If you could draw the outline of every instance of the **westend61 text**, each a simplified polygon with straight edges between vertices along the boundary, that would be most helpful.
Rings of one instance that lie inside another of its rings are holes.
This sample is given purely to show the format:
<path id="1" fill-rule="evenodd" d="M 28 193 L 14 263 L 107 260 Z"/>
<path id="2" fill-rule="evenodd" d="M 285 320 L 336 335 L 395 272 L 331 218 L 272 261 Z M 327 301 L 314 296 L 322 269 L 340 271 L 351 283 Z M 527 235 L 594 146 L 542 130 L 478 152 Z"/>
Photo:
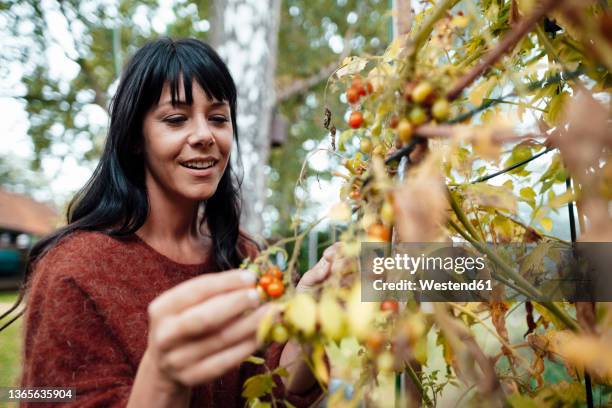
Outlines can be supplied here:
<path id="1" fill-rule="evenodd" d="M 380 279 L 373 281 L 373 288 L 377 291 L 398 291 L 396 290 L 405 291 L 480 291 L 484 290 L 489 291 L 493 290 L 491 280 L 486 279 L 476 280 L 469 282 L 455 282 L 451 281 L 443 282 L 438 282 L 434 280 L 428 280 L 424 279 L 418 280 L 418 286 L 416 281 L 402 280 L 395 282 L 386 282 Z"/>

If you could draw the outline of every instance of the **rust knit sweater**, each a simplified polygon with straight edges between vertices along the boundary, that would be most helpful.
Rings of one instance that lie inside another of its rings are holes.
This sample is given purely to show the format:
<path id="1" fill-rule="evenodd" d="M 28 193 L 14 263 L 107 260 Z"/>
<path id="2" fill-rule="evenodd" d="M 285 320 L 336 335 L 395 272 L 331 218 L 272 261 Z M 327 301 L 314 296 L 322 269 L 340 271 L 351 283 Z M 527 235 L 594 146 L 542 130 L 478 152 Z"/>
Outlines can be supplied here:
<path id="1" fill-rule="evenodd" d="M 36 263 L 28 288 L 28 298 L 25 316 L 23 368 L 21 387 L 75 387 L 77 400 L 67 403 L 22 403 L 21 407 L 122 407 L 126 406 L 138 367 L 147 345 L 148 327 L 147 305 L 158 295 L 181 282 L 201 274 L 214 272 L 210 261 L 197 265 L 179 264 L 159 253 L 135 235 L 119 240 L 98 232 L 76 232 L 62 240 Z M 194 387 L 190 407 L 241 407 L 245 404 L 241 394 L 244 381 L 265 368 L 249 363 L 244 364 L 210 383 Z M 304 395 L 286 395 L 280 379 L 276 378 L 276 395 L 297 406 L 308 406 L 317 400 L 321 390 L 316 387 Z M 283 345 L 273 344 L 264 353 L 268 367 L 277 367 Z"/>

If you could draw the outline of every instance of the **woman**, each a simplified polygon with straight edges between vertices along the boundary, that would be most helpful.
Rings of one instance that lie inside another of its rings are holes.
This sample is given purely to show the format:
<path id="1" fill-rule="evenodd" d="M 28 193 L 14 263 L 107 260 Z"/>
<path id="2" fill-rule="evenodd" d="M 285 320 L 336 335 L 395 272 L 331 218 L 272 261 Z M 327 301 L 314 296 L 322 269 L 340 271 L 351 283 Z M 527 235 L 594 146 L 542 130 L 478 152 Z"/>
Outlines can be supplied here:
<path id="1" fill-rule="evenodd" d="M 32 278 L 28 280 L 28 301 L 25 324 L 23 387 L 75 387 L 76 399 L 60 406 L 91 407 L 119 407 L 244 406 L 241 393 L 245 379 L 266 368 L 242 361 L 257 350 L 255 330 L 267 307 L 261 305 L 254 286 L 256 278 L 250 271 L 235 270 L 244 257 L 256 255 L 257 248 L 239 229 L 240 210 L 239 195 L 229 158 L 234 141 L 238 144 L 236 124 L 236 89 L 227 67 L 208 45 L 193 39 L 179 40 L 161 39 L 145 45 L 134 56 L 125 69 L 112 104 L 110 129 L 102 158 L 90 181 L 72 202 L 68 212 L 68 225 L 39 243 L 31 251 Z M 277 380 L 276 395 L 296 405 L 306 406 L 315 401 L 320 393 L 295 344 L 272 344 L 265 352 L 267 366 L 285 365 L 292 378 Z M 297 289 L 304 292 L 327 277 L 335 247 L 329 247 L 321 261 L 300 280 Z"/>

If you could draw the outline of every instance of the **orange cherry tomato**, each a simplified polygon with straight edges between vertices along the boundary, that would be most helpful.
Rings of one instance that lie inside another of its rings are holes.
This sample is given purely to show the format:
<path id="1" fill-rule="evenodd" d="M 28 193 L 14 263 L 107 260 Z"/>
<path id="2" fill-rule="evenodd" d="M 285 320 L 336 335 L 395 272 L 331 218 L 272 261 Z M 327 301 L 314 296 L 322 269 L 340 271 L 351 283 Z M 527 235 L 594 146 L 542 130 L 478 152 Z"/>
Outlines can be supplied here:
<path id="1" fill-rule="evenodd" d="M 377 353 L 382 350 L 384 343 L 385 340 L 383 335 L 379 332 L 372 332 L 368 337 L 366 341 L 366 345 L 368 349 L 375 353 Z"/>
<path id="2" fill-rule="evenodd" d="M 273 298 L 277 298 L 283 295 L 284 291 L 284 287 L 283 283 L 279 280 L 274 278 L 273 282 L 270 283 L 267 288 L 267 292 L 269 296 Z"/>
<path id="3" fill-rule="evenodd" d="M 349 126 L 354 129 L 360 128 L 364 121 L 364 118 L 362 113 L 358 111 L 353 111 L 350 115 L 348 122 Z"/>
<path id="4" fill-rule="evenodd" d="M 374 90 L 373 87 L 372 83 L 368 81 L 366 84 L 367 93 L 369 94 L 373 93 Z"/>
<path id="5" fill-rule="evenodd" d="M 372 224 L 368 229 L 367 233 L 369 238 L 376 241 L 382 241 L 389 242 L 391 239 L 391 233 L 390 229 L 381 224 Z"/>
<path id="6" fill-rule="evenodd" d="M 396 313 L 399 311 L 399 305 L 397 301 L 393 300 L 386 300 L 382 302 L 380 306 L 380 310 L 385 311 L 390 311 Z"/>
<path id="7" fill-rule="evenodd" d="M 355 88 L 352 87 L 348 89 L 346 93 L 347 101 L 352 104 L 356 103 L 359 101 L 360 97 L 359 91 Z"/>
<path id="8" fill-rule="evenodd" d="M 260 278 L 258 284 L 267 291 L 267 289 L 271 283 L 275 280 L 274 276 L 268 273 L 264 273 Z"/>
<path id="9" fill-rule="evenodd" d="M 271 266 L 267 272 L 267 273 L 271 275 L 277 279 L 282 280 L 283 276 L 283 274 L 279 267 L 275 265 L 274 265 L 272 266 Z"/>
<path id="10" fill-rule="evenodd" d="M 399 116 L 393 115 L 389 120 L 389 127 L 393 129 L 397 127 L 400 121 L 398 117 Z"/>

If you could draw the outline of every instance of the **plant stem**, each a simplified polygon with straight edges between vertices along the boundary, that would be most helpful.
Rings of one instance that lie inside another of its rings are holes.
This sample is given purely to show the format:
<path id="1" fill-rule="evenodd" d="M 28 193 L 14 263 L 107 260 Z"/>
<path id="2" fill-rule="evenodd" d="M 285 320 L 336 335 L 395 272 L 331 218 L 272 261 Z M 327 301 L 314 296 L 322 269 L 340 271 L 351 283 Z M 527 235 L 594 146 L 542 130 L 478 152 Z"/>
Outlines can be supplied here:
<path id="1" fill-rule="evenodd" d="M 421 397 L 423 398 L 428 405 L 431 403 L 428 397 L 424 392 L 423 386 L 421 381 L 417 374 L 414 370 L 411 364 L 407 363 L 405 365 L 405 371 L 406 373 L 417 388 Z"/>
<path id="2" fill-rule="evenodd" d="M 447 187 L 447 190 L 449 201 L 453 210 L 457 216 L 460 221 L 474 240 L 481 241 L 478 233 L 474 227 L 471 223 L 467 218 L 466 214 L 462 210 L 452 194 L 452 193 Z"/>
<path id="3" fill-rule="evenodd" d="M 442 18 L 448 9 L 453 7 L 459 0 L 442 0 L 433 12 L 419 28 L 419 31 L 414 35 L 408 57 L 408 60 L 402 68 L 400 72 L 400 76 L 405 76 L 408 72 L 410 70 L 414 69 L 416 56 L 418 51 L 431 33 L 436 22 Z"/>
<path id="4" fill-rule="evenodd" d="M 498 176 L 509 172 L 515 169 L 523 166 L 551 151 L 555 149 L 550 147 L 545 149 L 545 150 L 519 162 L 515 163 L 510 166 L 492 174 L 483 176 L 472 181 L 470 184 L 474 184 L 486 181 L 493 178 Z"/>
<path id="5" fill-rule="evenodd" d="M 447 302 L 450 306 L 471 317 L 479 323 L 491 334 L 504 346 L 519 360 L 529 368 L 530 363 L 522 356 L 515 351 L 513 346 L 511 345 L 496 332 L 488 326 L 485 323 L 477 314 L 471 311 L 456 303 L 452 302 Z"/>
<path id="6" fill-rule="evenodd" d="M 493 48 L 486 54 L 482 61 L 461 78 L 459 80 L 447 94 L 447 99 L 452 100 L 456 99 L 462 92 L 467 87 L 475 80 L 487 72 L 493 64 L 494 64 L 504 55 L 518 43 L 520 39 L 530 31 L 545 14 L 559 5 L 563 1 L 551 0 L 543 0 L 540 5 L 530 17 L 524 19 L 514 28 Z"/>

